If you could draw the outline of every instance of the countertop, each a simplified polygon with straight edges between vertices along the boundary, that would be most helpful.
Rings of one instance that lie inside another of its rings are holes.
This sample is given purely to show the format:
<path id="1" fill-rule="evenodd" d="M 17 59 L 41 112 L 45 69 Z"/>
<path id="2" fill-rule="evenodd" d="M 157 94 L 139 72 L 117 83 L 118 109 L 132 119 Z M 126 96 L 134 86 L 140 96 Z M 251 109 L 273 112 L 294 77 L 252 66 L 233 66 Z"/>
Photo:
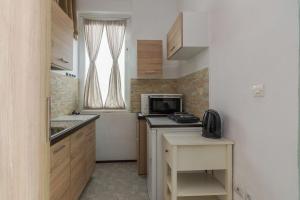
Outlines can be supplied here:
<path id="1" fill-rule="evenodd" d="M 234 142 L 230 140 L 225 138 L 217 139 L 206 138 L 198 134 L 189 134 L 191 135 L 185 134 L 182 135 L 178 134 L 164 134 L 164 136 L 171 146 L 172 145 L 184 145 L 182 146 L 191 145 L 221 145 L 234 144 Z"/>
<path id="2" fill-rule="evenodd" d="M 174 128 L 191 127 L 201 127 L 202 123 L 201 122 L 193 123 L 178 123 L 170 119 L 166 116 L 164 117 L 146 117 L 147 122 L 151 128 Z"/>
<path id="3" fill-rule="evenodd" d="M 100 116 L 101 115 L 64 115 L 66 116 L 62 116 L 55 118 L 51 119 L 51 127 L 65 127 L 65 129 L 55 134 L 50 136 L 50 144 L 52 145 L 56 143 L 66 137 L 70 135 L 79 129 L 92 122 L 93 121 L 97 120 Z"/>
<path id="4" fill-rule="evenodd" d="M 169 115 L 165 114 L 156 114 L 144 115 L 144 114 L 140 112 L 141 113 L 137 113 L 137 118 L 140 119 L 146 119 L 146 117 L 165 117 Z"/>

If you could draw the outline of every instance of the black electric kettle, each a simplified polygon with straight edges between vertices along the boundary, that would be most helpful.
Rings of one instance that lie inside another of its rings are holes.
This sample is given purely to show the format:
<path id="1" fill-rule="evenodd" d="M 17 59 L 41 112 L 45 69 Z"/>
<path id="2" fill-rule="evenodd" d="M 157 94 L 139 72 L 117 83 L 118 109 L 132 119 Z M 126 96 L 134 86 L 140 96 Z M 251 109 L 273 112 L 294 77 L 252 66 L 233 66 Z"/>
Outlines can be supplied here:
<path id="1" fill-rule="evenodd" d="M 213 110 L 214 109 L 210 109 L 206 111 L 203 116 L 202 127 L 203 125 L 202 132 L 202 136 L 208 138 L 221 138 L 222 136 L 221 118 L 217 111 Z"/>

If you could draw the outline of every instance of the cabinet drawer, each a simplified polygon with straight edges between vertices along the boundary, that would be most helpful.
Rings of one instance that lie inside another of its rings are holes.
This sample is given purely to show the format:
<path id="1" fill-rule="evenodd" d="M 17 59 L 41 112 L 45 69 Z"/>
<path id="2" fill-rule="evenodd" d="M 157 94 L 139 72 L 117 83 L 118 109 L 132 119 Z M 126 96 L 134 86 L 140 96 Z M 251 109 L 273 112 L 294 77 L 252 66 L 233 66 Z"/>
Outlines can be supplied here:
<path id="1" fill-rule="evenodd" d="M 50 152 L 51 168 L 51 172 L 53 171 L 63 163 L 64 161 L 69 162 L 70 162 L 70 137 L 68 137 L 64 139 L 57 143 L 52 146 L 51 147 Z"/>
<path id="2" fill-rule="evenodd" d="M 177 163 L 178 171 L 195 170 L 217 170 L 226 169 L 227 167 L 227 161 L 226 163 L 227 155 L 227 146 L 225 145 L 210 145 L 208 146 L 182 146 L 178 147 L 178 159 Z"/>

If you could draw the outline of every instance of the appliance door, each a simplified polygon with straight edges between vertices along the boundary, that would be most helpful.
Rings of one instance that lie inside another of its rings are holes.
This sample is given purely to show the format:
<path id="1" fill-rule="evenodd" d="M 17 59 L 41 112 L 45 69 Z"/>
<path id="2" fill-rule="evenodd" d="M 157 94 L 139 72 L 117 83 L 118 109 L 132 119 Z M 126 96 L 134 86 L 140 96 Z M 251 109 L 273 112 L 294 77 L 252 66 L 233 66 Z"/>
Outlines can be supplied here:
<path id="1" fill-rule="evenodd" d="M 149 114 L 171 114 L 177 112 L 182 112 L 182 98 L 178 97 L 149 97 Z"/>

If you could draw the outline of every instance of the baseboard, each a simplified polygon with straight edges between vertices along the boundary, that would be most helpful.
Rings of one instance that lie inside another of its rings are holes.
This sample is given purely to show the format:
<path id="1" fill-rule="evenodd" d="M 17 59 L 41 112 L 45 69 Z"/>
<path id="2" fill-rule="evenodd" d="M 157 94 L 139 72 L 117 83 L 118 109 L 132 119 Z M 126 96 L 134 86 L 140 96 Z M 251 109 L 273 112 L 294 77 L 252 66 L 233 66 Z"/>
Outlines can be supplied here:
<path id="1" fill-rule="evenodd" d="M 120 163 L 131 162 L 135 162 L 138 160 L 102 160 L 100 161 L 96 161 L 96 163 Z"/>

